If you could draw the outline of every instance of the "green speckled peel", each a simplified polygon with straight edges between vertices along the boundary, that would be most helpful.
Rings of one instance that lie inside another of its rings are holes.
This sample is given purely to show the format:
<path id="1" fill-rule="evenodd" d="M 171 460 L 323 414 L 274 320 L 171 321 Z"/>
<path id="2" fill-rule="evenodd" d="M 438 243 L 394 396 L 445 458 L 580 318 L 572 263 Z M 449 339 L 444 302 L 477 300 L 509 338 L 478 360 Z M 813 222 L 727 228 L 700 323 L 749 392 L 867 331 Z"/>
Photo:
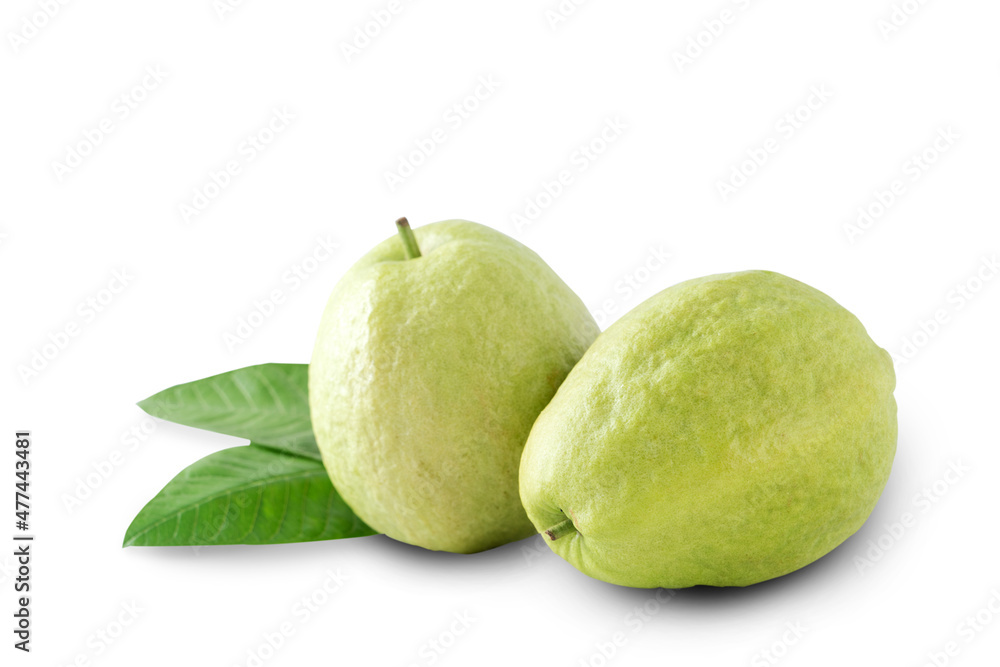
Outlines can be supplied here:
<path id="1" fill-rule="evenodd" d="M 895 376 L 889 354 L 877 346 L 854 316 L 823 293 L 772 271 L 752 271 L 704 277 L 674 286 L 649 299 L 602 333 L 565 381 L 532 430 L 521 463 L 521 496 L 527 513 L 540 533 L 553 528 L 558 539 L 546 541 L 553 550 L 587 575 L 616 584 L 635 587 L 744 586 L 790 573 L 822 557 L 859 529 L 871 513 L 888 478 L 896 446 Z"/>
<path id="2" fill-rule="evenodd" d="M 518 497 L 518 461 L 534 420 L 599 332 L 584 304 L 535 253 L 500 232 L 466 221 L 446 221 L 414 229 L 421 256 L 407 260 L 402 238 L 393 237 L 375 247 L 346 274 L 333 291 L 322 320 L 310 368 L 309 387 L 312 424 L 327 471 L 341 496 L 368 525 L 398 540 L 431 549 L 466 553 L 485 550 L 534 533 Z"/>

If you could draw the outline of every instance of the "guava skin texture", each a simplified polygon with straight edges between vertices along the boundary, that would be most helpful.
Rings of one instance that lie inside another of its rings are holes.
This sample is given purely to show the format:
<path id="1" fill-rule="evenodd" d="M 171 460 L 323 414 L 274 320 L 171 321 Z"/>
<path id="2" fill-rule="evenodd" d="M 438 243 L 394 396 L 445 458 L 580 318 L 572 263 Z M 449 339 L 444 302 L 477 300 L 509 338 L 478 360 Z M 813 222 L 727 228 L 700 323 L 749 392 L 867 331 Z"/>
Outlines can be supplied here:
<path id="1" fill-rule="evenodd" d="M 598 337 L 535 423 L 521 461 L 520 490 L 525 509 L 540 533 L 561 525 L 548 546 L 583 573 L 611 583 L 633 587 L 745 586 L 787 574 L 822 557 L 859 529 L 870 515 L 888 479 L 897 441 L 895 377 L 890 355 L 871 340 L 859 320 L 822 292 L 775 272 L 750 271 L 701 277 L 666 289 L 631 311 Z"/>
<path id="2" fill-rule="evenodd" d="M 502 233 L 474 223 L 456 220 L 430 224 L 413 230 L 422 256 L 408 259 L 399 236 L 381 243 L 354 265 L 335 287 L 323 316 L 309 370 L 309 400 L 314 431 L 326 469 L 339 493 L 364 522 L 392 538 L 429 549 L 465 553 L 479 552 L 534 534 L 520 501 L 517 482 L 520 456 L 534 420 L 600 331 L 582 301 L 535 253 Z"/>

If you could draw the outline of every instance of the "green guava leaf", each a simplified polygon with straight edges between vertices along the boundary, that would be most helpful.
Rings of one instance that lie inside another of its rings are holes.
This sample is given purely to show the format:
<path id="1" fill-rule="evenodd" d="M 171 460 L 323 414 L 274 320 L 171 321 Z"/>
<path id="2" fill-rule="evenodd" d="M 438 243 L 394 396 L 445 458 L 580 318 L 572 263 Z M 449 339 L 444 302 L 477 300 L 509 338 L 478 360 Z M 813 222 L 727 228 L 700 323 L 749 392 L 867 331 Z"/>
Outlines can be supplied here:
<path id="1" fill-rule="evenodd" d="M 252 444 L 213 453 L 188 467 L 175 477 L 140 511 L 126 531 L 123 546 L 167 546 L 245 544 L 272 544 L 337 539 L 377 534 L 358 518 L 334 489 L 321 462 Z"/>
<path id="2" fill-rule="evenodd" d="M 168 388 L 138 403 L 139 407 L 152 416 L 185 425 L 248 439 L 260 445 L 280 449 L 319 460 L 320 456 L 312 430 L 308 399 L 308 364 L 276 364 L 272 363 L 247 367 Z"/>

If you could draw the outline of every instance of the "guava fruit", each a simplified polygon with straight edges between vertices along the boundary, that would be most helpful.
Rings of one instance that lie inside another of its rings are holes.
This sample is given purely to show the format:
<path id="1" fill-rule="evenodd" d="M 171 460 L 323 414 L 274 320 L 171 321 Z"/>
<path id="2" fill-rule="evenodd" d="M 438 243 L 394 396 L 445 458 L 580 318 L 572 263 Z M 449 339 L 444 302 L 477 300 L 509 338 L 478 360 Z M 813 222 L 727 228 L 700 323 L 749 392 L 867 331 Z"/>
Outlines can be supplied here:
<path id="1" fill-rule="evenodd" d="M 520 492 L 528 515 L 554 551 L 586 575 L 629 587 L 745 586 L 790 573 L 822 557 L 859 529 L 871 513 L 889 476 L 897 439 L 895 380 L 891 356 L 872 341 L 858 319 L 822 292 L 775 272 L 752 271 L 703 277 L 668 288 L 635 308 L 601 334 L 564 382 L 533 427 L 521 461 Z"/>
<path id="2" fill-rule="evenodd" d="M 580 299 L 534 252 L 504 234 L 471 222 L 456 220 L 435 223 L 411 230 L 403 218 L 399 235 L 378 245 L 353 266 L 334 288 L 321 322 L 309 370 L 309 399 L 313 429 L 326 468 L 340 495 L 366 524 L 394 539 L 430 549 L 465 553 L 481 551 L 525 537 L 535 532 L 520 503 L 517 478 L 520 456 L 533 422 L 598 333 L 597 325 Z"/>

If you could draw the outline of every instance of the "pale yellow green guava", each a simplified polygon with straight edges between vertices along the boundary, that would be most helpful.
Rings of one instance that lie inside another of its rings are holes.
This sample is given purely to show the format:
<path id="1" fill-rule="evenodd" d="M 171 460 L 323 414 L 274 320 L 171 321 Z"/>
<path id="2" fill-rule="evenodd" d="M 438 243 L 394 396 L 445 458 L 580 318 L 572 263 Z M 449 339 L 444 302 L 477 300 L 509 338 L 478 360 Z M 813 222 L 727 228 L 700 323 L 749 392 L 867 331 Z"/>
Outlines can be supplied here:
<path id="1" fill-rule="evenodd" d="M 327 470 L 338 492 L 365 523 L 395 539 L 430 549 L 465 553 L 486 550 L 534 533 L 518 497 L 519 459 L 534 420 L 599 332 L 582 301 L 536 254 L 518 242 L 490 228 L 466 221 L 445 221 L 412 230 L 403 223 L 400 236 L 382 242 L 353 266 L 335 287 L 323 316 L 309 370 L 309 396 L 314 432 Z"/>
<path id="2" fill-rule="evenodd" d="M 818 559 L 858 530 L 872 511 L 887 480 L 895 452 L 897 433 L 894 372 L 889 354 L 877 346 L 852 314 L 815 288 L 773 272 L 751 271 L 710 276 L 681 283 L 650 298 L 604 332 L 582 358 L 534 425 L 521 462 L 520 494 L 529 516 L 553 550 L 584 573 L 602 580 L 631 587 L 744 586 L 790 573 Z"/>

